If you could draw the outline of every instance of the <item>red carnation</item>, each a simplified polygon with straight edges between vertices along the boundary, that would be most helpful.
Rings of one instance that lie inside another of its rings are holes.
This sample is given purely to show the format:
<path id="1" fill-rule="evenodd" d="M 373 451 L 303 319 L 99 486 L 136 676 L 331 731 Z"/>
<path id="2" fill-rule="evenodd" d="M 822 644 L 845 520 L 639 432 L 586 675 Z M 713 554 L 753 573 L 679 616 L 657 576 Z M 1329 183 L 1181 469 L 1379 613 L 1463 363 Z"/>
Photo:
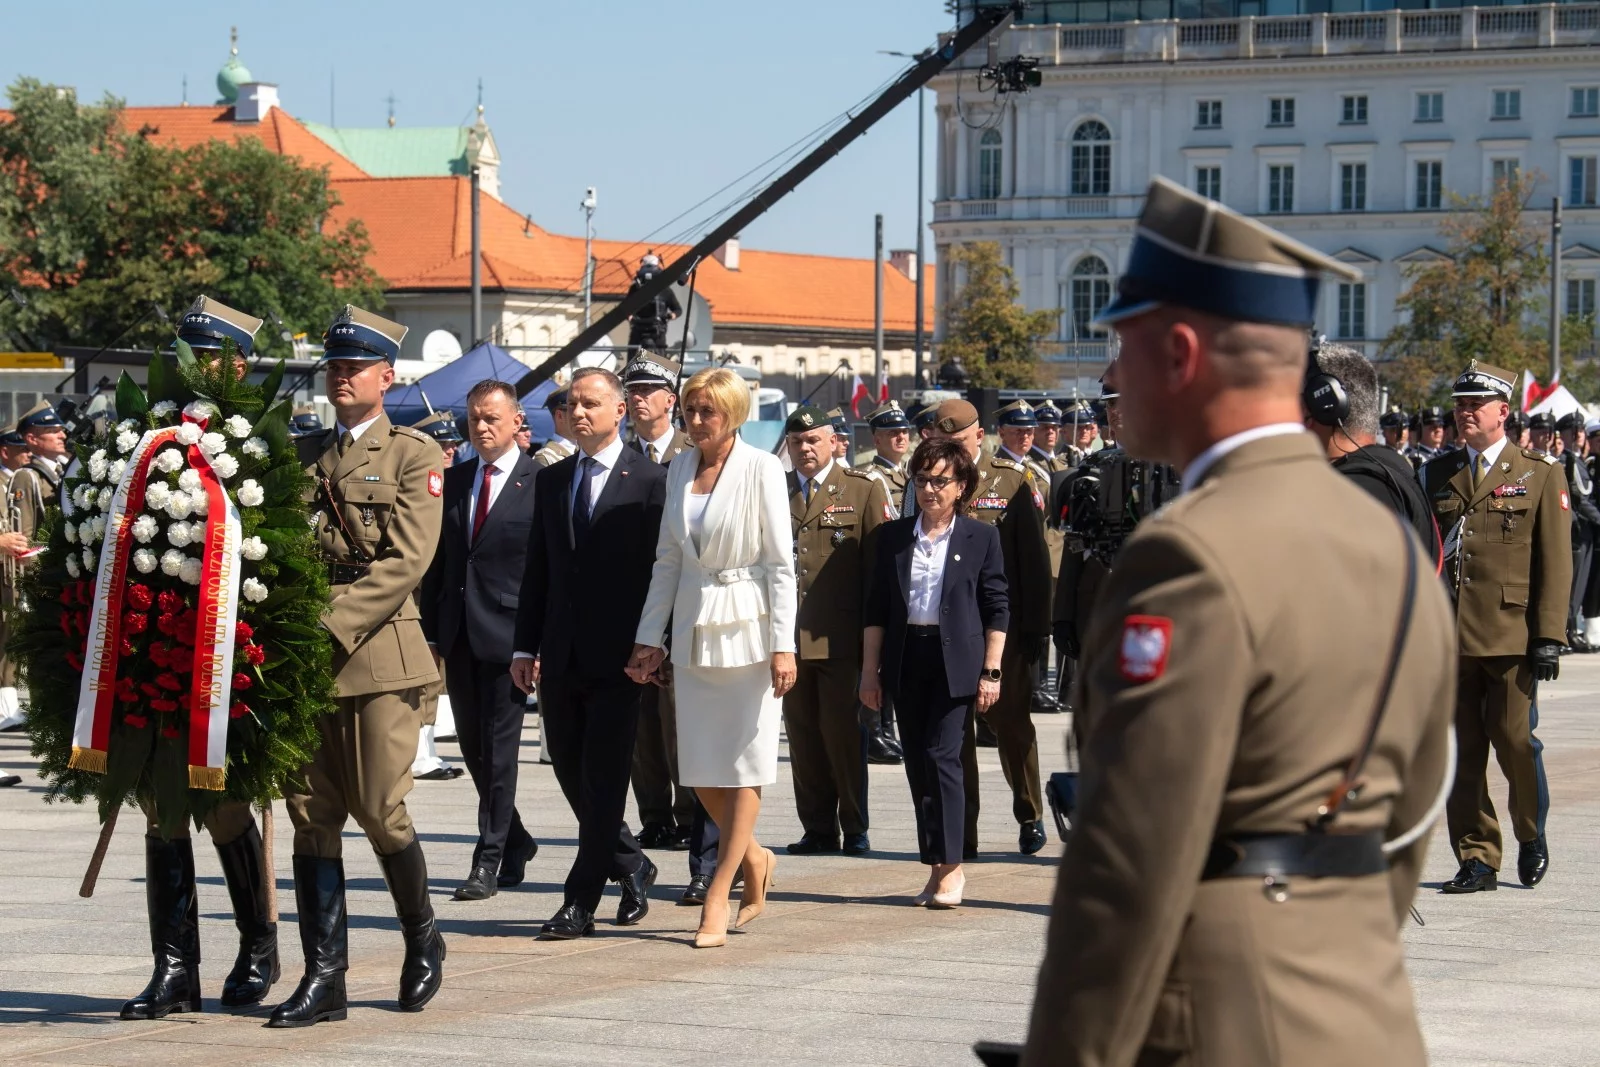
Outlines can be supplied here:
<path id="1" fill-rule="evenodd" d="M 147 655 L 153 665 L 166 669 L 172 667 L 167 643 L 152 643 L 148 650 Z"/>
<path id="2" fill-rule="evenodd" d="M 129 703 L 136 702 L 139 697 L 133 681 L 129 678 L 124 677 L 117 680 L 115 689 L 117 699 L 122 702 Z"/>
<path id="3" fill-rule="evenodd" d="M 169 739 L 177 739 L 181 735 L 178 727 L 174 725 L 169 725 L 162 728 L 161 732 L 163 737 Z"/>
<path id="4" fill-rule="evenodd" d="M 246 659 L 250 664 L 258 666 L 264 663 L 266 657 L 264 649 L 260 646 L 252 643 L 246 646 L 243 651 Z"/>
<path id="5" fill-rule="evenodd" d="M 197 614 L 191 609 L 185 609 L 176 619 L 174 625 L 174 636 L 182 643 L 186 645 L 193 645 L 197 622 Z"/>
<path id="6" fill-rule="evenodd" d="M 148 698 L 158 698 L 162 696 L 162 691 L 150 682 L 139 682 L 139 690 Z"/>
<path id="7" fill-rule="evenodd" d="M 153 603 L 152 591 L 145 585 L 137 582 L 129 587 L 126 598 L 130 606 L 139 611 L 149 610 Z"/>
<path id="8" fill-rule="evenodd" d="M 84 609 L 80 609 L 75 612 L 76 625 L 80 633 L 87 635 L 90 627 L 91 618 L 89 612 Z"/>
<path id="9" fill-rule="evenodd" d="M 65 636 L 69 638 L 74 637 L 74 631 L 72 613 L 64 611 L 60 614 L 59 621 L 59 627 Z"/>
<path id="10" fill-rule="evenodd" d="M 235 702 L 231 704 L 229 711 L 230 718 L 237 719 L 249 714 L 252 710 L 243 702 Z"/>
<path id="11" fill-rule="evenodd" d="M 170 612 L 163 611 L 158 617 L 156 624 L 158 630 L 163 634 L 170 636 L 174 635 L 175 625 L 175 616 Z"/>
<path id="12" fill-rule="evenodd" d="M 148 725 L 148 720 L 146 716 L 130 713 L 124 716 L 124 722 L 128 725 L 138 729 L 141 729 Z"/>
<path id="13" fill-rule="evenodd" d="M 180 672 L 188 672 L 193 669 L 194 655 L 193 649 L 181 646 L 172 649 L 168 657 L 168 665 L 172 670 Z"/>
<path id="14" fill-rule="evenodd" d="M 76 672 L 82 672 L 84 666 L 82 657 L 70 651 L 63 653 L 63 657 L 69 666 Z"/>
<path id="15" fill-rule="evenodd" d="M 149 701 L 150 707 L 154 710 L 165 713 L 170 713 L 175 712 L 179 709 L 179 705 L 176 701 L 164 698 L 154 698 Z"/>
<path id="16" fill-rule="evenodd" d="M 135 653 L 136 649 L 133 643 L 130 639 L 123 637 L 120 642 L 120 649 L 122 657 L 132 657 Z"/>
<path id="17" fill-rule="evenodd" d="M 158 686 L 169 691 L 176 692 L 185 688 L 182 681 L 173 671 L 164 671 L 157 676 L 155 681 Z"/>
<path id="18" fill-rule="evenodd" d="M 245 691 L 253 687 L 253 681 L 249 675 L 242 672 L 237 672 L 232 679 L 232 689 L 239 691 Z"/>
<path id="19" fill-rule="evenodd" d="M 122 621 L 123 633 L 127 635 L 136 635 L 145 633 L 148 628 L 149 616 L 139 611 L 129 611 L 124 614 Z"/>
<path id="20" fill-rule="evenodd" d="M 79 604 L 87 605 L 92 604 L 95 590 L 93 582 L 86 580 L 82 580 L 76 583 L 77 595 L 77 600 Z"/>
<path id="21" fill-rule="evenodd" d="M 175 613 L 183 607 L 183 599 L 177 594 L 169 590 L 163 590 L 159 595 L 157 601 L 162 612 L 168 614 Z"/>
<path id="22" fill-rule="evenodd" d="M 236 623 L 236 643 L 241 645 L 250 641 L 254 635 L 254 629 L 246 622 L 241 620 Z"/>
<path id="23" fill-rule="evenodd" d="M 76 594 L 76 589 L 71 583 L 62 588 L 60 596 L 60 600 L 61 604 L 69 606 L 75 604 Z"/>

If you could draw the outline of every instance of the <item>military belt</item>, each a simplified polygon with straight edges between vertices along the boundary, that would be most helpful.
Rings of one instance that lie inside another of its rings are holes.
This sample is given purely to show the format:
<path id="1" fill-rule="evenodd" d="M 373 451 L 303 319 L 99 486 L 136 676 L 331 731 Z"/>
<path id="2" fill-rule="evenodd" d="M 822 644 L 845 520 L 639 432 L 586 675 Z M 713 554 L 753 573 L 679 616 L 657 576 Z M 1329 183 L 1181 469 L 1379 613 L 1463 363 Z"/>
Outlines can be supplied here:
<path id="1" fill-rule="evenodd" d="M 345 585 L 353 583 L 368 573 L 368 564 L 355 564 L 329 561 L 327 564 L 330 584 L 335 585 Z"/>
<path id="2" fill-rule="evenodd" d="M 1388 872 L 1388 862 L 1383 852 L 1383 835 L 1377 832 L 1350 834 L 1311 832 L 1313 833 L 1242 835 L 1220 838 L 1213 843 L 1201 876 L 1202 881 L 1224 878 L 1267 877 L 1351 878 Z"/>

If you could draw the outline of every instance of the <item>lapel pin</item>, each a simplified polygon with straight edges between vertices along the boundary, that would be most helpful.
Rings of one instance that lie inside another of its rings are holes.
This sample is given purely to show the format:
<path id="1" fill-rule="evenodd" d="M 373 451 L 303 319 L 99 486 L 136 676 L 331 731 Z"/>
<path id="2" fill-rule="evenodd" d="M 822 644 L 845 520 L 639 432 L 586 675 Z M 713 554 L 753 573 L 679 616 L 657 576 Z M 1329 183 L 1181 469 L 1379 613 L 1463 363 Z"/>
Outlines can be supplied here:
<path id="1" fill-rule="evenodd" d="M 520 480 L 514 483 L 514 488 L 521 488 L 523 483 Z"/>
<path id="2" fill-rule="evenodd" d="M 1509 462 L 1505 462 L 1503 461 L 1500 465 L 1503 472 L 1509 472 L 1511 468 Z"/>
<path id="3" fill-rule="evenodd" d="M 619 471 L 619 474 L 624 477 L 628 476 L 629 472 L 626 469 Z"/>
<path id="4" fill-rule="evenodd" d="M 959 562 L 961 558 L 959 553 L 954 555 L 954 561 Z"/>

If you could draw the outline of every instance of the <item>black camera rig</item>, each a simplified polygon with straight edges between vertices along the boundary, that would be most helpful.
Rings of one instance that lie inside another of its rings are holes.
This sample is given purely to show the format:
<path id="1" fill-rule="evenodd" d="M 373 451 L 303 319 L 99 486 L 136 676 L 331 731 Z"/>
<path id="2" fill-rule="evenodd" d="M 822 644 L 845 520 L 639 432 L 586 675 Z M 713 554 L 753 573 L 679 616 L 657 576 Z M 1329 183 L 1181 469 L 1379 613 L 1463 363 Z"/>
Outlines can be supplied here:
<path id="1" fill-rule="evenodd" d="M 1109 568 L 1122 546 L 1137 524 L 1180 493 L 1181 482 L 1177 470 L 1171 466 L 1134 460 L 1119 448 L 1092 453 L 1062 486 L 1068 551 L 1089 552 Z"/>

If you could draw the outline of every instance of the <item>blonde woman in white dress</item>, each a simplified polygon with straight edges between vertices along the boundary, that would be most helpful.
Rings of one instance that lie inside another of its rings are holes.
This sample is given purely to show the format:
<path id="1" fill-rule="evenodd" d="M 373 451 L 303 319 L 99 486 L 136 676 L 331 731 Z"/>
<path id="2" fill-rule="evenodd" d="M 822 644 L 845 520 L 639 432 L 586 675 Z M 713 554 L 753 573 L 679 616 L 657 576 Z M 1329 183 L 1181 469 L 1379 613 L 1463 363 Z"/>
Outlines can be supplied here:
<path id="1" fill-rule="evenodd" d="M 749 388 L 737 375 L 723 367 L 700 371 L 685 385 L 680 406 L 693 447 L 670 464 L 657 558 L 628 673 L 640 682 L 661 677 L 669 619 L 671 627 L 671 678 L 676 700 L 680 782 L 693 789 L 720 832 L 719 856 L 694 942 L 698 949 L 726 944 L 733 879 L 742 864 L 745 884 L 734 926 L 742 927 L 763 912 L 776 858 L 754 838 L 762 787 L 776 782 L 782 697 L 794 684 L 796 597 L 793 544 L 785 475 L 777 458 L 740 440 L 737 431 L 750 412 Z"/>

